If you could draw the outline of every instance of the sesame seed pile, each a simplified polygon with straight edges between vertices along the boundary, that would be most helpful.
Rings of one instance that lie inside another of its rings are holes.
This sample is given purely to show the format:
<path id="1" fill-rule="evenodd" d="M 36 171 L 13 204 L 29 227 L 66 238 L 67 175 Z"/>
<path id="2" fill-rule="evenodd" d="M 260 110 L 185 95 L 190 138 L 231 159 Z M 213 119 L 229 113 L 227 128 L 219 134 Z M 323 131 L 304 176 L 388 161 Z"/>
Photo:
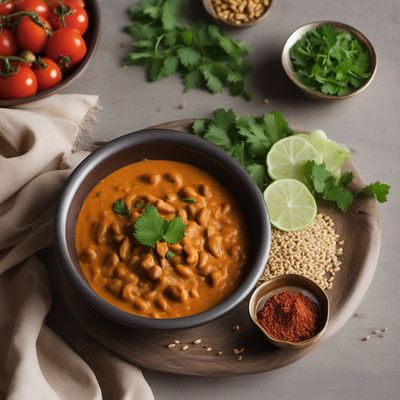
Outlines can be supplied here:
<path id="1" fill-rule="evenodd" d="M 277 276 L 291 273 L 302 275 L 311 279 L 321 286 L 322 289 L 332 289 L 335 274 L 341 269 L 341 261 L 337 258 L 343 254 L 342 246 L 344 242 L 340 240 L 339 236 L 334 229 L 334 222 L 329 216 L 322 214 L 318 214 L 312 224 L 305 229 L 299 231 L 289 232 L 284 232 L 273 228 L 270 256 L 268 263 L 260 282 L 266 281 Z"/>

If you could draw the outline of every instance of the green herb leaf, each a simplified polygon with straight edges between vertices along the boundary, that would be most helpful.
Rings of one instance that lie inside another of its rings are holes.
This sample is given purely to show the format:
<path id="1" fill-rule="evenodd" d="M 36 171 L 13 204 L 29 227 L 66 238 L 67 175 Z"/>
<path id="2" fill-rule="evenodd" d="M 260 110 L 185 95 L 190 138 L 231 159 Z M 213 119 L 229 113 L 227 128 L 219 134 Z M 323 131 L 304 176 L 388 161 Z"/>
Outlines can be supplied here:
<path id="1" fill-rule="evenodd" d="M 119 215 L 124 216 L 128 216 L 130 215 L 130 211 L 128 207 L 127 207 L 122 199 L 119 199 L 115 201 L 112 206 L 113 211 Z"/>
<path id="2" fill-rule="evenodd" d="M 190 47 L 183 47 L 179 49 L 178 48 L 177 52 L 179 59 L 179 60 L 184 67 L 190 68 L 194 67 L 199 64 L 202 58 L 201 53 L 195 49 L 194 49 Z"/>
<path id="3" fill-rule="evenodd" d="M 192 3 L 188 0 L 141 0 L 135 5 L 131 7 L 129 13 L 133 22 L 124 30 L 134 38 L 133 47 L 124 60 L 124 65 L 146 65 L 148 81 L 156 81 L 177 73 L 181 74 L 184 84 L 185 91 L 193 88 L 202 87 L 213 93 L 221 93 L 226 86 L 234 96 L 240 96 L 250 101 L 250 94 L 246 91 L 244 82 L 251 69 L 247 59 L 248 52 L 247 47 L 224 34 L 217 26 L 202 22 L 192 24 L 186 17 L 183 23 L 183 12 L 186 6 Z"/>
<path id="4" fill-rule="evenodd" d="M 182 201 L 192 204 L 195 204 L 196 202 L 196 200 L 192 198 L 188 198 L 184 197 L 183 196 Z"/>
<path id="5" fill-rule="evenodd" d="M 318 90 L 327 95 L 336 95 L 341 96 L 349 93 L 360 87 L 368 80 L 371 75 L 371 63 L 368 51 L 362 43 L 354 36 L 350 33 L 341 31 L 330 25 L 322 25 L 309 31 L 290 48 L 290 56 L 296 76 L 303 84 L 312 89 Z"/>
<path id="6" fill-rule="evenodd" d="M 168 251 L 166 254 L 166 258 L 169 259 L 173 259 L 171 258 L 175 257 L 175 253 L 171 252 L 173 251 Z"/>
<path id="7" fill-rule="evenodd" d="M 293 134 L 283 116 L 277 112 L 272 112 L 259 117 L 247 116 L 238 116 L 231 110 L 226 110 L 221 108 L 216 110 L 210 119 L 206 119 L 196 120 L 192 127 L 194 133 L 212 143 L 222 148 L 238 161 L 249 173 L 252 178 L 262 190 L 266 188 L 268 181 L 267 171 L 265 162 L 267 154 L 271 146 L 280 139 Z"/>
<path id="8" fill-rule="evenodd" d="M 144 212 L 137 220 L 134 226 L 134 235 L 137 240 L 142 244 L 146 246 L 153 246 L 162 238 L 166 231 L 167 227 L 167 221 L 160 216 L 158 212 L 157 208 L 150 204 L 147 204 L 145 207 Z"/>
<path id="9" fill-rule="evenodd" d="M 176 217 L 174 218 L 168 222 L 166 231 L 165 232 L 162 238 L 166 242 L 170 244 L 173 244 L 179 242 L 185 235 L 185 231 L 186 225 L 185 225 L 180 217 Z"/>
<path id="10" fill-rule="evenodd" d="M 310 189 L 316 197 L 332 202 L 343 212 L 347 212 L 353 202 L 354 198 L 351 192 L 345 189 L 345 186 L 352 180 L 352 175 L 348 174 L 345 177 L 342 182 L 337 182 L 335 177 L 326 168 L 324 164 L 318 164 L 314 161 L 307 161 L 304 166 L 304 172 Z"/>
<path id="11" fill-rule="evenodd" d="M 144 209 L 144 213 L 138 218 L 134 226 L 134 236 L 142 245 L 151 247 L 161 240 L 163 240 L 171 244 L 179 242 L 184 237 L 186 225 L 185 225 L 180 217 L 176 217 L 169 222 L 160 216 L 156 207 L 150 204 L 147 204 Z"/>
<path id="12" fill-rule="evenodd" d="M 378 202 L 383 203 L 387 201 L 387 197 L 389 194 L 390 189 L 390 185 L 378 182 L 375 182 L 368 185 L 361 190 L 358 194 L 359 197 L 368 197 L 370 196 L 375 197 Z"/>

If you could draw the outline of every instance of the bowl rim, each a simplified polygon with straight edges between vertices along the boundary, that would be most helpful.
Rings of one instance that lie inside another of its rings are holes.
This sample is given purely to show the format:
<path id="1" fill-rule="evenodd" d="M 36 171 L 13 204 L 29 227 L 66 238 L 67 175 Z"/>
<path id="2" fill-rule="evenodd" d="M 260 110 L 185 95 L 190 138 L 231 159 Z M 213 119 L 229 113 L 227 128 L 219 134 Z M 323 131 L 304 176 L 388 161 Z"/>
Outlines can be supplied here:
<path id="1" fill-rule="evenodd" d="M 328 296 L 324 289 L 323 289 L 314 281 L 302 275 L 296 274 L 286 274 L 277 276 L 262 283 L 252 294 L 248 306 L 249 317 L 256 326 L 263 334 L 269 342 L 276 346 L 280 347 L 297 349 L 307 347 L 318 342 L 326 331 L 329 323 L 330 313 L 330 301 Z M 288 283 L 279 285 L 280 289 L 275 289 L 277 291 L 286 287 L 290 287 L 302 289 L 309 291 L 308 289 L 304 289 L 302 285 L 298 283 L 300 281 L 307 282 L 307 284 L 314 287 L 323 297 L 323 301 L 321 301 L 321 297 L 314 294 L 318 301 L 319 305 L 326 304 L 326 309 L 324 309 L 326 317 L 322 326 L 316 334 L 310 338 L 297 342 L 293 342 L 276 338 L 270 335 L 262 325 L 257 321 L 256 309 L 259 302 L 255 303 L 255 299 L 260 291 L 266 286 L 270 285 L 275 282 L 279 282 L 281 279 L 282 281 L 289 280 L 297 281 L 297 283 L 289 284 Z"/>
<path id="2" fill-rule="evenodd" d="M 362 92 L 370 85 L 376 74 L 378 62 L 376 53 L 374 47 L 369 39 L 362 32 L 350 25 L 338 21 L 328 20 L 318 20 L 301 25 L 290 34 L 283 47 L 281 57 L 281 64 L 286 74 L 296 87 L 297 87 L 304 93 L 310 97 L 322 100 L 341 100 L 350 98 Z M 339 96 L 328 95 L 316 90 L 311 89 L 298 80 L 294 72 L 294 69 L 290 57 L 290 49 L 298 39 L 297 36 L 300 31 L 301 33 L 300 38 L 309 31 L 315 28 L 326 24 L 331 25 L 338 29 L 350 32 L 367 48 L 371 61 L 371 75 L 367 81 L 361 86 L 355 90 L 347 94 Z"/>
<path id="3" fill-rule="evenodd" d="M 204 324 L 222 316 L 237 306 L 251 293 L 264 270 L 269 254 L 271 242 L 271 228 L 268 212 L 261 192 L 244 169 L 230 156 L 221 149 L 203 139 L 191 134 L 163 129 L 148 129 L 127 134 L 111 141 L 91 154 L 72 172 L 65 185 L 57 206 L 55 221 L 55 245 L 61 268 L 74 288 L 80 293 L 85 301 L 102 314 L 115 321 L 127 326 L 146 329 L 168 330 L 188 328 Z M 160 319 L 147 318 L 126 312 L 112 305 L 95 293 L 81 275 L 77 271 L 68 251 L 66 230 L 69 208 L 77 190 L 88 174 L 109 157 L 125 149 L 140 144 L 159 143 L 165 142 L 187 146 L 211 156 L 226 166 L 229 170 L 233 170 L 235 175 L 247 188 L 247 195 L 254 199 L 254 206 L 258 207 L 260 215 L 259 222 L 265 228 L 261 230 L 258 247 L 252 264 L 248 267 L 248 272 L 236 290 L 222 302 L 211 308 L 200 313 L 180 318 Z"/>
<path id="4" fill-rule="evenodd" d="M 48 97 L 58 92 L 59 90 L 64 89 L 85 73 L 99 45 L 102 28 L 102 15 L 99 0 L 88 0 L 92 7 L 94 18 L 97 24 L 92 24 L 92 35 L 93 37 L 91 46 L 87 48 L 87 53 L 84 58 L 79 64 L 73 72 L 54 87 L 31 96 L 17 99 L 0 99 L 0 107 L 6 108 L 30 104 Z"/>
<path id="5" fill-rule="evenodd" d="M 235 24 L 229 21 L 219 18 L 215 11 L 214 6 L 213 8 L 212 0 L 202 0 L 203 7 L 208 15 L 217 23 L 222 26 L 230 28 L 236 28 L 240 29 L 249 28 L 254 26 L 262 22 L 266 18 L 270 11 L 275 0 L 269 0 L 269 4 L 263 14 L 252 22 L 246 22 L 239 24 Z"/>

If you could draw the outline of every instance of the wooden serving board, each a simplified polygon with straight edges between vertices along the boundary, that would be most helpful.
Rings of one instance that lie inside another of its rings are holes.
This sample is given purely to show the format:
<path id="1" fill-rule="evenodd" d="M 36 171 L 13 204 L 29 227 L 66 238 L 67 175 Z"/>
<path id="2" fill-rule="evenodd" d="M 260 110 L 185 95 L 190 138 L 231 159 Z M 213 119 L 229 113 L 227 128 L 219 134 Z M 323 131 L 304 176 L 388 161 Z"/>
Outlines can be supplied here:
<path id="1" fill-rule="evenodd" d="M 95 339 L 122 357 L 136 365 L 163 372 L 185 375 L 212 377 L 224 377 L 269 371 L 292 363 L 311 351 L 315 346 L 300 350 L 281 350 L 270 345 L 252 324 L 248 316 L 247 301 L 223 317 L 206 325 L 185 331 L 165 332 L 146 332 L 119 325 L 107 319 L 96 312 L 79 298 L 66 280 L 59 274 L 60 287 L 65 301 L 80 325 Z M 331 216 L 335 222 L 335 230 L 345 242 L 342 260 L 342 270 L 336 274 L 333 288 L 327 292 L 331 303 L 331 312 L 329 325 L 324 340 L 331 336 L 343 326 L 357 309 L 369 286 L 375 271 L 379 254 L 381 233 L 377 205 L 374 199 L 366 198 L 357 200 L 347 214 L 321 206 L 319 210 Z M 186 131 L 191 121 L 185 120 L 160 125 L 156 127 Z M 354 187 L 360 188 L 364 185 L 360 176 L 353 163 L 349 162 L 348 167 L 354 174 Z M 244 347 L 240 362 L 232 351 Z M 181 341 L 173 348 L 166 347 L 175 340 Z M 233 332 L 232 327 L 237 324 L 241 327 L 239 332 Z M 198 345 L 191 344 L 194 339 L 201 339 L 202 343 Z M 181 347 L 186 344 L 190 346 L 183 352 Z M 211 347 L 212 351 L 207 352 L 203 346 Z M 221 350 L 223 355 L 216 355 Z"/>

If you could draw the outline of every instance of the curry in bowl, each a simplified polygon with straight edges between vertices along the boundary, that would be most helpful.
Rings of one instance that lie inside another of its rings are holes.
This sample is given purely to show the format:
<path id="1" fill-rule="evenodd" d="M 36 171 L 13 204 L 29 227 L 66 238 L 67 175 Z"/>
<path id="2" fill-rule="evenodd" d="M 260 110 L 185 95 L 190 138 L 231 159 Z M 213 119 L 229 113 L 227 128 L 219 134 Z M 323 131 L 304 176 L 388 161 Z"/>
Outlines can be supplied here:
<path id="1" fill-rule="evenodd" d="M 75 231 L 75 243 L 81 269 L 92 289 L 106 301 L 126 312 L 150 318 L 178 318 L 195 314 L 209 309 L 225 300 L 239 285 L 244 277 L 248 251 L 246 226 L 239 207 L 230 192 L 218 181 L 203 170 L 182 162 L 159 160 L 144 160 L 121 168 L 102 179 L 89 193 L 84 201 L 77 220 Z"/>

